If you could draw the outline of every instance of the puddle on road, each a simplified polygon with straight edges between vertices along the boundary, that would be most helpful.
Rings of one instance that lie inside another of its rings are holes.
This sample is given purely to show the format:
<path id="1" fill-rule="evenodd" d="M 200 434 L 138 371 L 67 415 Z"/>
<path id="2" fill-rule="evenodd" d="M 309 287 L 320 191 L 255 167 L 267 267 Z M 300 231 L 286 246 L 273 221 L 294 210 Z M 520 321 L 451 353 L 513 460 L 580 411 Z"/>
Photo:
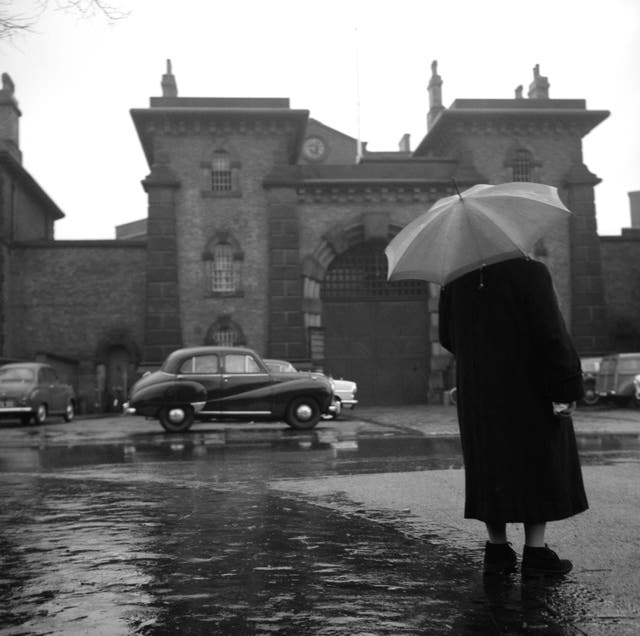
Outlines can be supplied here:
<path id="1" fill-rule="evenodd" d="M 278 456 L 279 460 L 294 477 L 300 471 L 304 474 L 312 474 L 328 470 L 333 474 L 462 468 L 462 461 L 459 437 L 453 436 L 366 436 L 341 439 L 332 431 L 320 430 L 305 433 L 274 431 L 245 431 L 242 435 L 236 431 L 231 439 L 219 432 L 176 435 L 132 435 L 126 443 L 98 444 L 80 444 L 22 447 L 0 449 L 0 472 L 42 470 L 59 470 L 64 468 L 150 461 L 191 460 L 251 454 Z M 584 463 L 610 463 L 618 461 L 636 461 L 640 450 L 640 435 L 633 433 L 619 434 L 581 434 L 577 436 L 578 447 Z M 292 456 L 290 462 L 281 462 L 282 454 L 288 453 Z M 300 455 L 299 451 L 308 451 L 307 455 Z"/>
<path id="2" fill-rule="evenodd" d="M 138 436 L 123 444 L 0 450 L 0 634 L 48 634 L 91 633 L 160 635 L 171 633 L 380 635 L 530 633 L 579 634 L 595 602 L 592 592 L 570 577 L 564 584 L 523 585 L 518 576 L 489 581 L 480 577 L 481 550 L 475 545 L 453 551 L 442 536 L 407 537 L 385 518 L 366 519 L 278 495 L 266 487 L 273 479 L 461 467 L 459 441 L 455 438 L 378 437 L 343 440 L 320 433 L 293 434 L 266 443 L 228 445 L 202 434 L 178 436 Z M 638 436 L 579 436 L 582 455 L 587 462 L 638 461 Z M 608 617 L 610 632 L 615 633 L 616 617 Z"/>
<path id="3" fill-rule="evenodd" d="M 0 513 L 1 535 L 0 624 L 6 634 L 106 633 L 111 634 L 322 634 L 492 634 L 499 625 L 503 633 L 575 633 L 572 623 L 581 618 L 587 592 L 578 586 L 522 587 L 518 576 L 488 582 L 479 575 L 481 554 L 472 550 L 451 551 L 444 543 L 412 539 L 383 524 L 373 523 L 274 495 L 255 481 L 189 489 L 172 483 L 170 470 L 161 483 L 130 483 L 125 475 L 110 483 L 94 481 L 78 474 L 72 479 L 0 479 L 4 505 Z M 212 481 L 204 466 L 191 467 L 203 483 Z M 173 464 L 175 478 L 187 476 Z"/>

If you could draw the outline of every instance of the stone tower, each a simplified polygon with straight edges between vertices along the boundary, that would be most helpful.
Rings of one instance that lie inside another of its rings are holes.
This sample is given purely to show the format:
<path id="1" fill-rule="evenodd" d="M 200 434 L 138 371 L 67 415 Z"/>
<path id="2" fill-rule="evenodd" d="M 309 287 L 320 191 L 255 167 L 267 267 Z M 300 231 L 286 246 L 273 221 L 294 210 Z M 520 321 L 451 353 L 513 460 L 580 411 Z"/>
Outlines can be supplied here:
<path id="1" fill-rule="evenodd" d="M 437 157 L 457 157 L 461 165 L 472 165 L 482 175 L 485 183 L 495 184 L 511 181 L 531 181 L 557 186 L 562 199 L 573 214 L 567 225 L 546 238 L 537 246 L 536 255 L 546 261 L 552 272 L 561 304 L 578 350 L 585 355 L 605 353 L 608 348 L 600 246 L 597 234 L 593 187 L 600 181 L 583 163 L 582 138 L 610 114 L 606 111 L 588 110 L 583 99 L 550 99 L 549 82 L 536 64 L 527 99 L 523 99 L 520 86 L 513 99 L 458 99 L 440 113 L 416 151 L 414 156 Z"/>

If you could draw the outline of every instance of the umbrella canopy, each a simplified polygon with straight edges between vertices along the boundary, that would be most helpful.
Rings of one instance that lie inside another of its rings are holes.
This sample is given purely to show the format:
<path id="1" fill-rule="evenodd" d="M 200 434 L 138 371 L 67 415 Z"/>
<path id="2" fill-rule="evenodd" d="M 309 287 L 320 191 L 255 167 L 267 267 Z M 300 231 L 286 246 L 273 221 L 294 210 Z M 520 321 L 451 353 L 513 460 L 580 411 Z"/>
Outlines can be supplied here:
<path id="1" fill-rule="evenodd" d="M 388 261 L 388 280 L 422 279 L 443 285 L 464 274 L 480 267 L 529 253 L 537 241 L 555 225 L 571 214 L 559 198 L 556 187 L 526 182 L 511 182 L 497 185 L 476 185 L 459 194 L 440 199 L 429 210 L 412 221 L 393 238 L 385 250 Z"/>

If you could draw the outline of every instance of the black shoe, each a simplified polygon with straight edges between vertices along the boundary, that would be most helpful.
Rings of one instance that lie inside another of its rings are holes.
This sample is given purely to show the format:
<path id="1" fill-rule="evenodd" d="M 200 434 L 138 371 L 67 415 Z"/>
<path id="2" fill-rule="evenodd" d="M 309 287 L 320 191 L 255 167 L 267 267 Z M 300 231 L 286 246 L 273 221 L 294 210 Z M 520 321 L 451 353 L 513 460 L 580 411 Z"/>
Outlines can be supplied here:
<path id="1" fill-rule="evenodd" d="M 517 555 L 509 543 L 501 544 L 494 544 L 487 541 L 485 545 L 484 562 L 484 574 L 507 574 L 515 571 L 517 564 Z"/>
<path id="2" fill-rule="evenodd" d="M 562 576 L 571 571 L 573 566 L 570 560 L 564 559 L 560 559 L 556 553 L 545 544 L 545 547 L 536 547 L 524 546 L 522 564 L 522 576 L 527 577 Z"/>

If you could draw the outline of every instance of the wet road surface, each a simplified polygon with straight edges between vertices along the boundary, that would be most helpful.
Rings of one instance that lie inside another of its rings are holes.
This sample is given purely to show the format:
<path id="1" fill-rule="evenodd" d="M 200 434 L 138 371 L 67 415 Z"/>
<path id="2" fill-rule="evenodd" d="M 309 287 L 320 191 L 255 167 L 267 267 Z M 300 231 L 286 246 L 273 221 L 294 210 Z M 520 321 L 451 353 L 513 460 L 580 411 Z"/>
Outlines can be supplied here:
<path id="1" fill-rule="evenodd" d="M 362 634 L 636 634 L 639 623 L 619 615 L 585 623 L 598 599 L 585 581 L 523 584 L 517 575 L 486 580 L 480 575 L 478 540 L 451 544 L 446 527 L 409 532 L 411 511 L 395 506 L 364 510 L 352 497 L 335 489 L 313 488 L 329 479 L 357 480 L 371 484 L 372 477 L 431 470 L 434 478 L 458 481 L 461 465 L 458 440 L 450 437 L 380 436 L 342 440 L 325 430 L 312 433 L 259 437 L 246 444 L 223 445 L 215 434 L 197 433 L 181 436 L 131 435 L 125 443 L 3 448 L 0 458 L 0 634 Z M 605 463 L 638 464 L 638 436 L 581 436 L 581 447 L 587 470 Z"/>

